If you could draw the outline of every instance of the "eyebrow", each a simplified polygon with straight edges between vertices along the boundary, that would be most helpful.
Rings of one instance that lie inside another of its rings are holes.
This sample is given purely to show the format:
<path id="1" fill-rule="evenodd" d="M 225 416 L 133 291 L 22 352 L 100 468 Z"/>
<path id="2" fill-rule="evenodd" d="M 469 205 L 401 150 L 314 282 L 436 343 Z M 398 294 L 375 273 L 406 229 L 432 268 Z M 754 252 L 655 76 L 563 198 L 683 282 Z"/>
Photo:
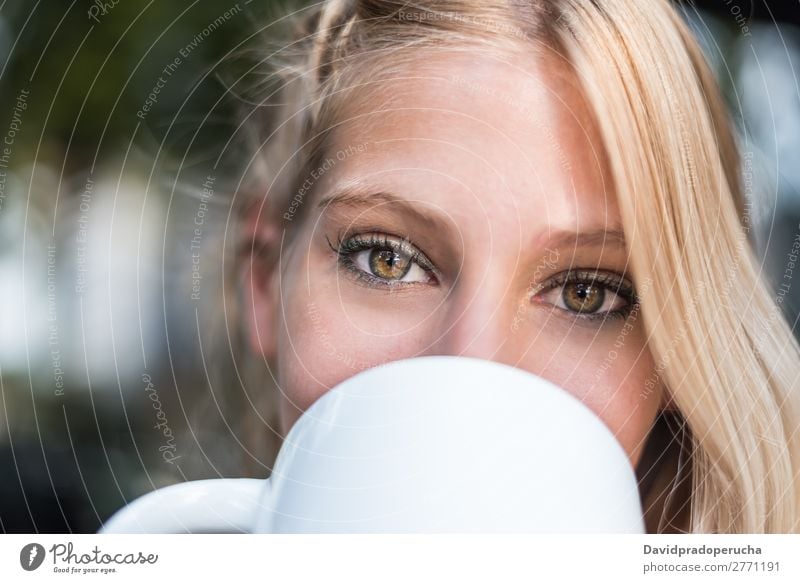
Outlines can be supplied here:
<path id="1" fill-rule="evenodd" d="M 412 201 L 387 191 L 381 190 L 368 190 L 363 186 L 353 184 L 340 187 L 336 189 L 330 194 L 323 197 L 318 203 L 318 208 L 325 209 L 338 206 L 355 208 L 362 207 L 380 207 L 389 204 L 416 222 L 421 222 L 434 227 L 441 228 L 445 227 L 447 223 L 444 217 L 439 217 L 435 211 L 426 211 Z M 384 209 L 377 208 L 378 213 Z"/>
<path id="2" fill-rule="evenodd" d="M 382 206 L 386 204 L 398 205 L 403 213 L 408 215 L 416 221 L 421 222 L 440 228 L 446 224 L 445 220 L 438 217 L 436 212 L 427 212 L 412 201 L 387 191 L 379 189 L 371 190 L 362 185 L 354 184 L 349 184 L 337 188 L 331 193 L 323 197 L 317 204 L 318 208 L 326 209 L 330 207 L 340 206 L 353 208 Z M 546 237 L 542 237 L 545 246 L 582 248 L 595 246 L 612 247 L 626 247 L 626 240 L 624 232 L 619 228 L 606 229 L 601 228 L 579 232 L 568 229 L 554 229 L 549 231 Z"/>
<path id="3" fill-rule="evenodd" d="M 587 231 L 579 232 L 567 230 L 558 230 L 551 232 L 550 236 L 546 239 L 546 245 L 556 247 L 587 247 L 600 245 L 604 247 L 608 246 L 613 247 L 626 247 L 626 240 L 624 232 L 620 229 L 609 229 L 600 228 Z"/>

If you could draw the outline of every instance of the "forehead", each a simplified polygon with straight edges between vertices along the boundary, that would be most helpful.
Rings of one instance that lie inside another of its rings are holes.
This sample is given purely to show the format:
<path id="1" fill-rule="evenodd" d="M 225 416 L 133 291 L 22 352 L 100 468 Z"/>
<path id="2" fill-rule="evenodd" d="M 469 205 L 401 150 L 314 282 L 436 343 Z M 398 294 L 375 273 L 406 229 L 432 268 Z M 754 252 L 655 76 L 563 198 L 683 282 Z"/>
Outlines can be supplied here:
<path id="1" fill-rule="evenodd" d="M 331 162 L 319 176 L 318 190 L 327 191 L 344 183 L 378 187 L 442 210 L 462 225 L 476 221 L 497 231 L 535 232 L 554 227 L 576 230 L 619 229 L 618 212 L 598 131 L 574 73 L 559 56 L 545 54 L 484 55 L 477 51 L 423 54 L 364 86 L 359 99 L 344 105 L 323 157 Z"/>

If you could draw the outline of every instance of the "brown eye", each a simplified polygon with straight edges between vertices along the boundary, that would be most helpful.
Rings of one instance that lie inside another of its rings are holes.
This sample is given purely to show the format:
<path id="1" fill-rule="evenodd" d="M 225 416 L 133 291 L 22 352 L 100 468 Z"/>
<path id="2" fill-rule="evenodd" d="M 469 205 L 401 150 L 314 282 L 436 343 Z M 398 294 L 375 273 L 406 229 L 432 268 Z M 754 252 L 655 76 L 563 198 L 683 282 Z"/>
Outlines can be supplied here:
<path id="1" fill-rule="evenodd" d="M 382 279 L 391 280 L 400 280 L 406 275 L 411 267 L 412 262 L 410 257 L 399 252 L 389 249 L 374 249 L 370 251 L 368 262 L 370 269 L 373 275 Z"/>
<path id="2" fill-rule="evenodd" d="M 416 247 L 406 240 L 394 236 L 377 233 L 354 235 L 342 241 L 336 247 L 328 240 L 330 248 L 337 254 L 340 265 L 348 269 L 360 278 L 359 282 L 380 287 L 385 286 L 419 284 L 437 285 L 436 269 L 428 258 Z"/>
<path id="3" fill-rule="evenodd" d="M 562 297 L 565 307 L 571 311 L 582 313 L 592 313 L 596 312 L 603 306 L 605 298 L 605 289 L 601 286 L 592 283 L 578 282 L 572 282 L 564 285 L 562 292 Z"/>
<path id="4" fill-rule="evenodd" d="M 543 284 L 541 290 L 532 296 L 532 302 L 549 305 L 579 317 L 604 319 L 616 316 L 624 316 L 631 307 L 638 301 L 632 285 L 625 278 L 610 272 L 590 270 L 575 270 L 558 274 Z"/>

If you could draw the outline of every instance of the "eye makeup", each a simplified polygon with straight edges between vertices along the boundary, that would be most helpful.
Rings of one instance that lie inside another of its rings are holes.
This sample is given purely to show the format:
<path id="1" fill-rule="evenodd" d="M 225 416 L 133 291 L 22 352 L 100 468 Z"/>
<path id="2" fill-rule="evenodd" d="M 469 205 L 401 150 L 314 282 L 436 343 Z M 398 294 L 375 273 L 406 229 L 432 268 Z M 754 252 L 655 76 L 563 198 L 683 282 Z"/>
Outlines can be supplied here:
<path id="1" fill-rule="evenodd" d="M 326 237 L 329 247 L 337 256 L 338 263 L 361 283 L 374 287 L 392 287 L 414 285 L 437 285 L 436 269 L 426 255 L 407 239 L 385 233 L 371 232 L 351 235 L 347 237 L 339 237 L 334 244 Z"/>
<path id="2" fill-rule="evenodd" d="M 338 266 L 356 282 L 367 287 L 380 290 L 439 285 L 442 277 L 434 263 L 406 236 L 400 236 L 372 229 L 364 232 L 338 235 L 334 243 L 326 236 L 327 245 L 334 252 Z M 608 270 L 573 268 L 551 276 L 541 283 L 530 292 L 528 300 L 535 304 L 551 306 L 570 317 L 584 321 L 601 323 L 605 321 L 626 318 L 638 302 L 637 295 L 631 282 L 622 275 Z"/>
<path id="3" fill-rule="evenodd" d="M 592 320 L 618 319 L 627 317 L 638 301 L 634 286 L 624 277 L 611 271 L 582 269 L 578 268 L 556 274 L 535 288 L 531 294 L 531 300 L 543 296 L 551 295 L 550 301 L 541 300 L 537 303 L 547 303 L 578 318 Z"/>

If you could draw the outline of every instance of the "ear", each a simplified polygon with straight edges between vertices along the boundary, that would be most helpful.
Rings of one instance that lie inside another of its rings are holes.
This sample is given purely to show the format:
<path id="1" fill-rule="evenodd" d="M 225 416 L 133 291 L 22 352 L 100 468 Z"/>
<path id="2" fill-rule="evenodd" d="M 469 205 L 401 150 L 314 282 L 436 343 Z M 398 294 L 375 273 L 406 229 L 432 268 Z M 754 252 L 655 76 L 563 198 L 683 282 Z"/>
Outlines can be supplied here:
<path id="1" fill-rule="evenodd" d="M 276 353 L 276 333 L 278 321 L 279 299 L 278 279 L 277 274 L 280 239 L 278 220 L 270 215 L 262 199 L 245 208 L 242 219 L 242 245 L 239 251 L 238 261 L 240 266 L 238 275 L 244 306 L 242 317 L 245 328 L 248 348 L 254 353 L 261 355 L 269 361 L 273 361 Z"/>

